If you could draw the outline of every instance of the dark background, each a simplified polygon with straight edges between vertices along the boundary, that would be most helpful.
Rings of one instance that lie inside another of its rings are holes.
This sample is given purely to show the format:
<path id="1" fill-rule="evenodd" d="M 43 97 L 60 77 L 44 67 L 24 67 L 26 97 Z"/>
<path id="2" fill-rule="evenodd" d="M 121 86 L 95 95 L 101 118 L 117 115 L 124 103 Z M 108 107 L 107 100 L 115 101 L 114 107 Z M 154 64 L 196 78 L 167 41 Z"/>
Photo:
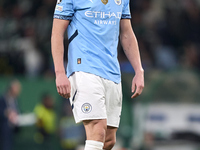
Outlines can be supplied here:
<path id="1" fill-rule="evenodd" d="M 145 72 L 145 88 L 143 94 L 138 98 L 131 100 L 130 95 L 131 80 L 134 75 L 134 71 L 124 54 L 120 44 L 118 49 L 122 75 L 124 102 L 121 125 L 118 134 L 118 147 L 123 147 L 133 149 L 156 149 L 154 146 L 160 137 L 152 131 L 150 136 L 143 134 L 146 129 L 142 129 L 141 136 L 137 141 L 136 133 L 138 128 L 134 121 L 135 115 L 134 110 L 138 103 L 147 106 L 157 103 L 171 104 L 175 103 L 179 105 L 183 104 L 190 105 L 192 104 L 199 105 L 200 95 L 199 73 L 200 67 L 200 0 L 131 0 L 130 4 L 132 17 L 131 22 L 139 44 L 142 62 Z M 22 113 L 31 113 L 38 102 L 42 93 L 48 91 L 53 95 L 56 100 L 56 110 L 59 116 L 60 106 L 63 100 L 56 92 L 53 62 L 52 62 L 50 42 L 53 16 L 56 0 L 0 0 L 0 93 L 4 92 L 7 85 L 11 79 L 18 78 L 22 84 L 23 91 L 20 96 L 19 105 Z M 33 126 L 22 127 L 20 132 L 16 135 L 15 142 L 15 149 L 38 149 L 33 137 L 35 130 Z M 55 138 L 55 149 L 59 149 L 59 138 Z M 67 52 L 67 37 L 65 40 L 65 52 Z M 170 135 L 167 139 L 163 139 L 163 141 L 168 141 L 172 139 Z M 65 53 L 65 63 L 67 63 L 67 58 Z M 152 146 L 143 146 L 147 143 Z"/>

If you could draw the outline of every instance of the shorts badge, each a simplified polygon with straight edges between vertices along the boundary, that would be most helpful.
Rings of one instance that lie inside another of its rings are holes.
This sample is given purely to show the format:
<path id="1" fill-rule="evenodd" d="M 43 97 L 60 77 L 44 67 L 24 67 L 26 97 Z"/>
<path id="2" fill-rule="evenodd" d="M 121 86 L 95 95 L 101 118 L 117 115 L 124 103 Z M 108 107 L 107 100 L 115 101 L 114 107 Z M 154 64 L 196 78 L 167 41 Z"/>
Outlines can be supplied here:
<path id="1" fill-rule="evenodd" d="M 121 0 L 114 0 L 117 5 L 121 5 Z"/>
<path id="2" fill-rule="evenodd" d="M 90 113 L 92 109 L 92 106 L 88 103 L 84 103 L 81 108 L 82 112 L 85 113 Z"/>
<path id="3" fill-rule="evenodd" d="M 104 5 L 105 3 L 105 6 L 108 2 L 108 0 L 101 0 Z"/>

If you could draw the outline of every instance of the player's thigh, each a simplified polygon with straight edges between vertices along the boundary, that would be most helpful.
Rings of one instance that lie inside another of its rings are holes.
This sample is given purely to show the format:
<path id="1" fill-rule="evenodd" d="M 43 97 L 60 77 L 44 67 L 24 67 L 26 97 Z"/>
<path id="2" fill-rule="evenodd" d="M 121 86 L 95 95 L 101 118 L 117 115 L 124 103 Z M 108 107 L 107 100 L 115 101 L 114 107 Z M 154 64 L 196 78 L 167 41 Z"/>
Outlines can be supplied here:
<path id="1" fill-rule="evenodd" d="M 107 124 L 107 123 L 106 119 L 97 119 L 93 120 L 83 120 L 83 123 L 85 128 L 87 139 L 88 140 L 92 140 L 104 142 L 106 134 Z"/>

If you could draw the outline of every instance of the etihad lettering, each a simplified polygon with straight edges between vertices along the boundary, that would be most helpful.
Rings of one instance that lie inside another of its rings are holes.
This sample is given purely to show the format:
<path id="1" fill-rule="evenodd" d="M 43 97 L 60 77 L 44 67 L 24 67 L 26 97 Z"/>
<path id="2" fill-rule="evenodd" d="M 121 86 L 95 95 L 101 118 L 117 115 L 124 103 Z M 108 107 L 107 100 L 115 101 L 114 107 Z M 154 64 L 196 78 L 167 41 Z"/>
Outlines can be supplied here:
<path id="1" fill-rule="evenodd" d="M 95 18 L 109 18 L 114 17 L 118 19 L 121 19 L 121 12 L 113 13 L 115 12 L 110 12 L 106 13 L 106 12 L 92 11 L 86 11 L 85 14 L 86 17 Z"/>

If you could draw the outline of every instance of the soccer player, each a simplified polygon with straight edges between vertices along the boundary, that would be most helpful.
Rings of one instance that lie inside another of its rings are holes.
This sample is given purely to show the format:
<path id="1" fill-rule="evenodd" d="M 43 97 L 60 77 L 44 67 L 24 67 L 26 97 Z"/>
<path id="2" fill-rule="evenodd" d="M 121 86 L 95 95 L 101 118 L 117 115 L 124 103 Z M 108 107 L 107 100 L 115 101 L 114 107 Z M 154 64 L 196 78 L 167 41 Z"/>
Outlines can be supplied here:
<path id="1" fill-rule="evenodd" d="M 83 121 L 87 137 L 85 146 L 85 150 L 111 150 L 116 141 L 116 132 L 119 125 L 122 103 L 121 78 L 120 70 L 117 55 L 117 47 L 119 34 L 122 46 L 127 57 L 135 71 L 135 75 L 132 81 L 132 86 L 133 98 L 141 94 L 144 86 L 144 72 L 141 63 L 137 41 L 131 26 L 130 19 L 129 0 L 58 0 L 55 10 L 52 32 L 52 54 L 54 62 L 56 78 L 56 84 L 58 93 L 65 98 L 69 98 L 76 123 Z M 63 63 L 64 45 L 63 43 L 64 33 L 67 28 L 69 42 L 68 53 L 67 77 L 65 71 Z"/>

